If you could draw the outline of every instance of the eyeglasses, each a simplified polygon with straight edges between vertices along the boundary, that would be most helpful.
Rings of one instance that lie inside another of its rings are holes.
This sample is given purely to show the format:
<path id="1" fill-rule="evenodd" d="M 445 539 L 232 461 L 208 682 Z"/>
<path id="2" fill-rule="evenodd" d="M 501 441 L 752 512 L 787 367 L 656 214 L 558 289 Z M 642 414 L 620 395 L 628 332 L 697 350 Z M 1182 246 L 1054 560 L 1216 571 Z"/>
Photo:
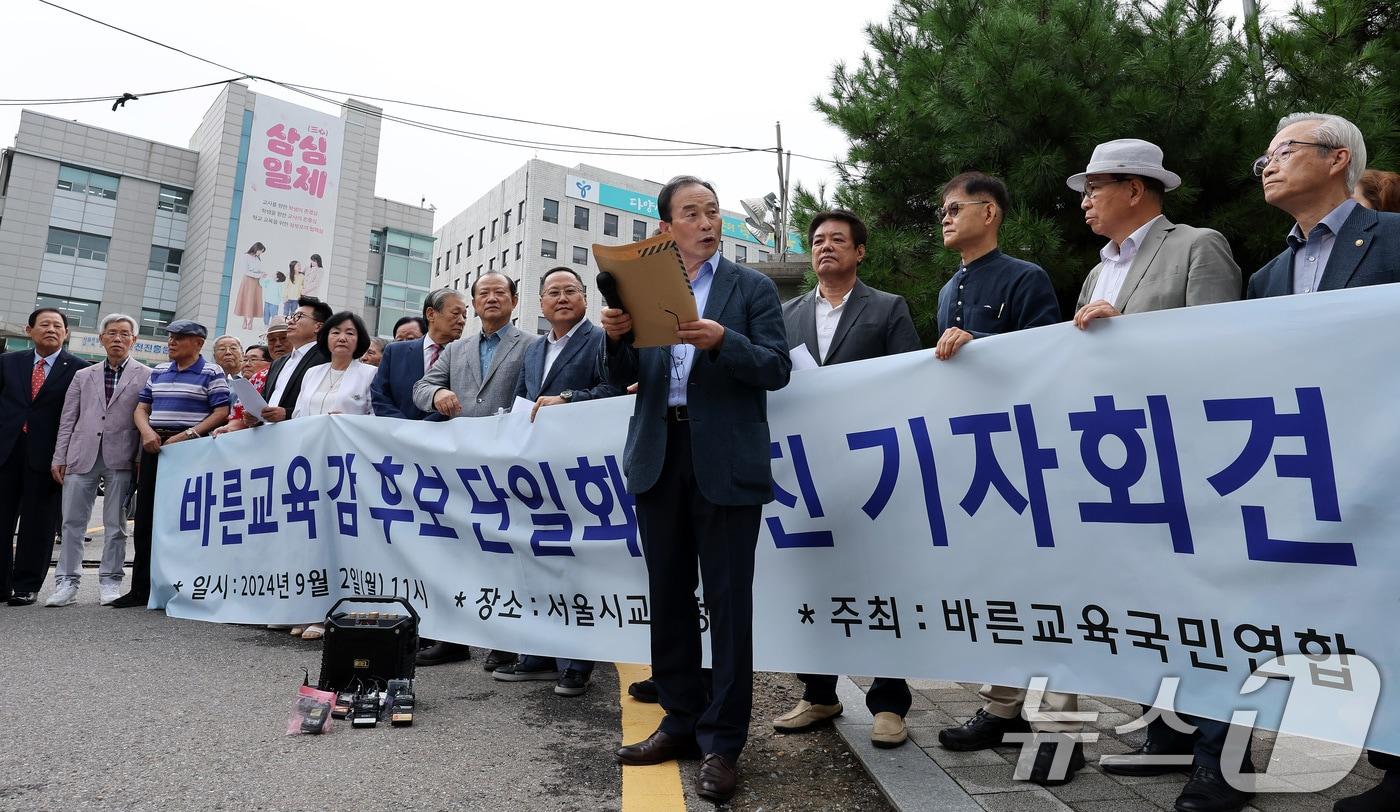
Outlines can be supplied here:
<path id="1" fill-rule="evenodd" d="M 1292 147 L 1299 146 L 1313 146 L 1329 151 L 1340 149 L 1340 147 L 1322 143 L 1293 140 L 1288 140 L 1281 144 L 1270 153 L 1265 154 L 1254 161 L 1252 167 L 1254 176 L 1261 176 L 1271 163 L 1285 164 L 1295 151 Z"/>
<path id="2" fill-rule="evenodd" d="M 128 331 L 113 331 L 109 330 L 104 332 L 103 335 L 105 336 L 122 339 L 129 339 L 135 335 Z"/>
<path id="3" fill-rule="evenodd" d="M 989 205 L 993 201 L 955 201 L 939 207 L 934 210 L 935 217 L 939 222 L 946 218 L 944 217 L 951 216 L 956 219 L 963 207 L 977 205 Z"/>
<path id="4" fill-rule="evenodd" d="M 1105 187 L 1111 185 L 1128 182 L 1131 179 L 1123 178 L 1113 180 L 1090 183 L 1086 181 L 1085 186 L 1080 196 L 1081 201 L 1095 199 L 1098 193 Z"/>
<path id="5" fill-rule="evenodd" d="M 324 323 L 312 316 L 300 311 L 297 311 L 286 317 L 285 323 L 289 325 L 296 323 L 303 318 L 309 318 L 316 321 L 319 323 Z"/>
<path id="6" fill-rule="evenodd" d="M 568 287 L 563 289 L 552 289 L 542 292 L 542 298 L 549 299 L 559 299 L 570 298 L 574 296 L 582 294 L 583 291 L 577 287 Z"/>

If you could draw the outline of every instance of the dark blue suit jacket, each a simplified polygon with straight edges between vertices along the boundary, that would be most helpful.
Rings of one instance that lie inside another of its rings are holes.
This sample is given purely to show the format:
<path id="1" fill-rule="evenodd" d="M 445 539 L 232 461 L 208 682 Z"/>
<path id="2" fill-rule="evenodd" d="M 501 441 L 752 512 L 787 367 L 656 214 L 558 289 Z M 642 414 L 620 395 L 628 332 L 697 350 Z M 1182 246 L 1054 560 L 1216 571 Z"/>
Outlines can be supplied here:
<path id="1" fill-rule="evenodd" d="M 32 348 L 0 354 L 0 464 L 8 459 L 22 430 L 27 422 L 26 464 L 29 470 L 48 472 L 51 467 L 60 417 L 67 390 L 75 373 L 89 364 L 66 350 L 61 350 L 36 397 L 31 400 L 31 379 L 35 363 L 35 355 Z"/>
<path id="2" fill-rule="evenodd" d="M 423 353 L 425 338 L 415 340 L 394 342 L 385 347 L 378 370 L 371 384 L 370 391 L 374 415 L 414 420 L 421 420 L 431 415 L 417 407 L 413 401 L 413 387 L 423 376 L 425 371 Z"/>
<path id="3" fill-rule="evenodd" d="M 1322 291 L 1400 282 L 1400 214 L 1374 211 L 1357 205 L 1338 233 L 1318 287 Z M 1250 277 L 1247 296 L 1251 299 L 1293 294 L 1293 251 L 1289 247 Z"/>
<path id="4" fill-rule="evenodd" d="M 727 329 L 719 349 L 697 354 L 691 371 L 687 396 L 695 473 L 698 488 L 706 500 L 717 505 L 761 505 L 773 499 L 766 393 L 788 384 L 791 365 L 779 298 L 773 282 L 758 272 L 720 258 L 702 317 L 719 322 Z M 669 347 L 637 349 L 627 343 L 606 343 L 608 381 L 623 387 L 636 380 L 639 387 L 626 441 L 624 465 L 629 491 L 634 494 L 644 493 L 657 483 L 666 454 L 667 436 L 666 412 L 671 359 Z"/>
<path id="5" fill-rule="evenodd" d="M 566 390 L 574 391 L 573 402 L 617 396 L 625 393 L 625 389 L 607 382 L 603 365 L 603 345 L 606 340 L 606 332 L 585 318 L 554 361 L 546 380 L 543 375 L 545 358 L 548 342 L 544 339 L 533 342 L 527 347 L 515 392 L 516 397 L 536 400 L 542 396 L 554 396 Z"/>

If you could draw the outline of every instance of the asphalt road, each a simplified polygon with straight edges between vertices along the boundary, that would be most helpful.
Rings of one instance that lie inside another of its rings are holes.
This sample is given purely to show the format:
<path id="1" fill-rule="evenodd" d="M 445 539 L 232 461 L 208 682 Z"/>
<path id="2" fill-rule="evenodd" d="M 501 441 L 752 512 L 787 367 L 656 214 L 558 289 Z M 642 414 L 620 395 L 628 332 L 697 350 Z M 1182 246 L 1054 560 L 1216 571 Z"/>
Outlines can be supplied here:
<path id="1" fill-rule="evenodd" d="M 352 729 L 340 722 L 328 736 L 285 736 L 286 720 L 305 667 L 316 680 L 322 647 L 264 629 L 168 619 L 162 612 L 98 607 L 95 572 L 86 572 L 78 606 L 60 608 L 0 606 L 0 666 L 9 697 L 0 706 L 0 810 L 175 809 L 459 809 L 604 810 L 621 808 L 620 772 L 610 756 L 620 732 L 616 671 L 600 665 L 591 690 L 581 698 L 556 698 L 549 683 L 501 683 L 480 670 L 480 660 L 419 670 L 417 686 L 418 711 L 413 728 Z"/>

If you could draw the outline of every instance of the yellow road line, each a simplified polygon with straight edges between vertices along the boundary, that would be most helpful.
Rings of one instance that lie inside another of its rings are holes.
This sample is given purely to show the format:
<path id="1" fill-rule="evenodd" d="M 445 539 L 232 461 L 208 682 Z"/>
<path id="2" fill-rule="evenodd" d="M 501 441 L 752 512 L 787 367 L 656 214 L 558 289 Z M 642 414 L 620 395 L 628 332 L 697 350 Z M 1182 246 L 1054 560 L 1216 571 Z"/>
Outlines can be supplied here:
<path id="1" fill-rule="evenodd" d="M 678 763 L 672 762 L 651 766 L 622 766 L 622 812 L 649 812 L 667 810 L 686 810 Z M 628 695 L 627 688 L 632 682 L 650 678 L 650 667 L 646 666 L 617 663 L 616 667 L 619 678 L 622 731 L 622 742 L 631 743 L 643 740 L 656 730 L 665 713 L 659 705 L 638 702 Z"/>

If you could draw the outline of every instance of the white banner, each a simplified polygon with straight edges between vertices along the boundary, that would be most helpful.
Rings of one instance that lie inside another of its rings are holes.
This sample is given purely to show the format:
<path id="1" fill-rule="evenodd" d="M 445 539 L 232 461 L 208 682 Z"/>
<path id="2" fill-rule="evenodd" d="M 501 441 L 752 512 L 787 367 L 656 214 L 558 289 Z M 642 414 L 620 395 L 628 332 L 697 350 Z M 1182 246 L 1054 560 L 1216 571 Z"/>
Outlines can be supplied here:
<path id="1" fill-rule="evenodd" d="M 238 251 L 233 265 L 225 332 L 241 339 L 245 346 L 261 335 L 272 317 L 288 315 L 295 307 L 294 301 L 303 294 L 325 299 L 329 290 L 344 133 L 343 119 L 261 94 L 254 109 L 237 238 Z"/>
<path id="2" fill-rule="evenodd" d="M 928 351 L 804 372 L 769 399 L 777 500 L 765 509 L 755 574 L 755 662 L 759 669 L 939 678 L 1021 685 L 1042 674 L 1053 689 L 1152 701 L 1164 676 L 1181 677 L 1177 709 L 1224 719 L 1234 707 L 1257 708 L 1262 727 L 1278 726 L 1290 685 L 1281 679 L 1239 695 L 1253 667 L 1281 656 L 1306 675 L 1292 690 L 1322 691 L 1333 713 L 1370 719 L 1364 657 L 1388 678 L 1400 663 L 1394 624 L 1400 472 L 1400 384 L 1391 356 L 1400 342 L 1400 290 L 1390 286 L 1154 313 L 1099 322 L 1086 333 L 1066 324 L 974 341 L 948 363 Z M 425 636 L 511 650 L 608 661 L 648 661 L 646 575 L 618 463 L 633 399 L 621 398 L 543 409 L 533 425 L 524 414 L 417 424 L 371 417 L 319 416 L 164 450 L 158 488 L 153 600 L 173 616 L 242 624 L 313 621 L 339 596 L 373 593 L 404 595 L 422 615 Z M 1388 687 L 1376 710 L 1371 745 L 1400 752 L 1400 702 Z M 1331 670 L 1303 656 L 1340 651 L 1359 667 Z M 1299 733 L 1346 738 L 1316 725 Z"/>

